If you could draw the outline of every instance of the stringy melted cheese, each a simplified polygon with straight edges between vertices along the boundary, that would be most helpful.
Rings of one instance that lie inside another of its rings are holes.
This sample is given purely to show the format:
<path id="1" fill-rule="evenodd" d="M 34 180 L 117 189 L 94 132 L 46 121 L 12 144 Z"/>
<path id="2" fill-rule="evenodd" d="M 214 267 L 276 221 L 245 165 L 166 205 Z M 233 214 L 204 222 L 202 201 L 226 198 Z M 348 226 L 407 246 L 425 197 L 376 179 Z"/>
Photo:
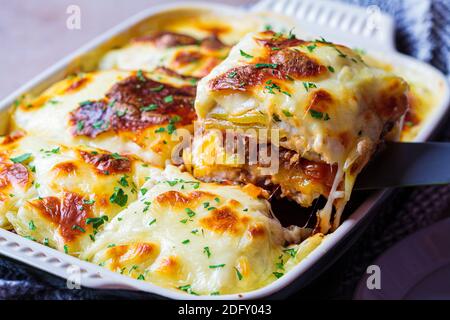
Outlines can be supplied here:
<path id="1" fill-rule="evenodd" d="M 323 41 L 305 41 L 267 31 L 248 35 L 232 49 L 228 58 L 199 82 L 195 107 L 200 120 L 205 128 L 243 128 L 269 128 L 279 130 L 280 140 L 271 142 L 284 148 L 295 151 L 303 158 L 337 165 L 335 179 L 330 189 L 327 205 L 319 214 L 318 229 L 324 233 L 330 229 L 332 206 L 338 207 L 333 227 L 337 227 L 344 204 L 348 201 L 355 178 L 370 157 L 381 137 L 394 126 L 408 108 L 408 86 L 402 79 L 388 72 L 367 66 L 358 54 L 346 47 Z"/>

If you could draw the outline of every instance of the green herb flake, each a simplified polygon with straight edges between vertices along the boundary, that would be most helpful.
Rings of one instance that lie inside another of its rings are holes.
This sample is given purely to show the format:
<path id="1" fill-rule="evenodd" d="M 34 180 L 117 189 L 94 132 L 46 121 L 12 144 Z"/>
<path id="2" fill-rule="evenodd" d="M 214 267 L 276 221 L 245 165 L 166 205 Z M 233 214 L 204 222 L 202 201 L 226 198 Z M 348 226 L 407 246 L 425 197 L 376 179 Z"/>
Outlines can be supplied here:
<path id="1" fill-rule="evenodd" d="M 284 274 L 284 273 L 277 272 L 273 272 L 273 274 L 277 279 L 281 278 Z"/>
<path id="2" fill-rule="evenodd" d="M 191 285 L 187 284 L 189 285 L 180 286 L 176 288 L 178 289 L 185 292 L 189 294 L 195 295 L 199 295 L 197 293 L 192 290 Z"/>
<path id="3" fill-rule="evenodd" d="M 309 89 L 313 88 L 317 88 L 317 85 L 311 82 L 303 82 L 303 85 L 306 91 L 307 91 L 308 93 Z"/>
<path id="4" fill-rule="evenodd" d="M 73 230 L 77 230 L 83 233 L 84 233 L 86 232 L 84 228 L 83 228 L 78 225 L 73 225 L 71 229 Z"/>
<path id="5" fill-rule="evenodd" d="M 253 56 L 247 53 L 242 50 L 240 50 L 240 55 L 246 58 L 253 58 Z"/>
<path id="6" fill-rule="evenodd" d="M 254 65 L 256 66 L 254 67 L 259 68 L 267 68 L 276 69 L 278 66 L 278 64 L 274 63 L 258 63 Z"/>
<path id="7" fill-rule="evenodd" d="M 289 249 L 285 249 L 282 251 L 288 254 L 292 257 L 295 258 L 298 251 L 298 249 L 290 248 Z"/>
<path id="8" fill-rule="evenodd" d="M 225 266 L 225 264 L 219 264 L 215 265 L 209 265 L 210 270 L 211 269 L 214 269 L 221 268 Z"/>
<path id="9" fill-rule="evenodd" d="M 188 244 L 191 242 L 189 241 L 191 240 L 187 239 L 183 241 L 182 240 L 182 244 Z"/>
<path id="10" fill-rule="evenodd" d="M 138 70 L 136 75 L 139 80 L 143 82 L 147 81 L 146 80 L 145 75 L 144 77 L 143 71 L 139 69 L 140 70 Z"/>
<path id="11" fill-rule="evenodd" d="M 236 272 L 236 274 L 238 278 L 238 280 L 242 280 L 243 279 L 243 275 L 241 273 L 238 268 L 234 267 L 234 268 Z"/>
<path id="12" fill-rule="evenodd" d="M 282 110 L 283 114 L 287 117 L 291 117 L 294 115 L 291 113 L 287 110 Z"/>
<path id="13" fill-rule="evenodd" d="M 84 128 L 84 122 L 82 121 L 77 121 L 76 126 L 76 128 L 77 132 L 81 132 Z"/>
<path id="14" fill-rule="evenodd" d="M 14 163 L 21 163 L 25 162 L 31 158 L 32 154 L 30 153 L 26 153 L 19 156 L 11 158 L 9 159 Z"/>
<path id="15" fill-rule="evenodd" d="M 126 187 L 130 186 L 129 185 L 128 181 L 127 180 L 128 176 L 124 175 L 125 176 L 122 176 L 118 182 L 121 186 Z"/>
<path id="16" fill-rule="evenodd" d="M 306 47 L 311 54 L 314 50 L 315 49 L 317 48 L 317 45 L 315 44 L 311 45 L 306 46 Z"/>
<path id="17" fill-rule="evenodd" d="M 145 106 L 140 108 L 140 110 L 144 112 L 147 111 L 153 111 L 157 109 L 158 109 L 158 105 L 154 104 L 149 104 L 151 105 Z"/>
<path id="18" fill-rule="evenodd" d="M 156 222 L 156 218 L 155 218 L 151 220 L 148 225 L 151 226 L 152 225 Z"/>
<path id="19" fill-rule="evenodd" d="M 172 95 L 170 95 L 165 97 L 164 96 L 163 101 L 166 103 L 172 103 L 174 100 Z"/>
<path id="20" fill-rule="evenodd" d="M 124 207 L 126 204 L 128 200 L 128 195 L 124 193 L 123 189 L 118 187 L 115 187 L 114 190 L 115 190 L 113 194 L 110 197 L 110 202 L 113 203 L 114 203 L 122 207 Z"/>
<path id="21" fill-rule="evenodd" d="M 203 253 L 207 255 L 208 258 L 210 258 L 211 254 L 210 249 L 209 247 L 204 247 L 203 249 Z"/>
<path id="22" fill-rule="evenodd" d="M 185 208 L 185 212 L 187 213 L 190 218 L 193 218 L 191 217 L 195 216 L 196 213 L 192 210 L 189 208 Z"/>
<path id="23" fill-rule="evenodd" d="M 227 77 L 230 78 L 234 78 L 237 74 L 237 72 L 233 71 L 229 73 L 228 73 Z"/>
<path id="24" fill-rule="evenodd" d="M 137 278 L 137 280 L 145 280 L 145 279 L 144 275 L 140 274 Z"/>
<path id="25" fill-rule="evenodd" d="M 164 85 L 162 84 L 156 87 L 150 88 L 150 91 L 155 92 L 159 92 L 163 90 L 164 89 Z"/>
<path id="26" fill-rule="evenodd" d="M 28 224 L 28 228 L 33 231 L 36 230 L 36 227 L 33 221 L 34 220 L 30 220 Z"/>
<path id="27" fill-rule="evenodd" d="M 335 69 L 331 66 L 329 66 L 327 67 L 330 72 L 334 73 L 335 71 Z"/>

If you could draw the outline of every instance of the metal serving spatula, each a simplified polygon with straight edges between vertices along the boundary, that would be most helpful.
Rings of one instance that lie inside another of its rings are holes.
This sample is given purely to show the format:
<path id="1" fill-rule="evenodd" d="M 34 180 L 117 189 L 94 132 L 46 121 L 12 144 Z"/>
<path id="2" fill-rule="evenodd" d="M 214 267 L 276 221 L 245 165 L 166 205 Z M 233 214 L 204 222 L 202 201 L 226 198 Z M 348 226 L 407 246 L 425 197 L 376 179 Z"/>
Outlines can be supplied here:
<path id="1" fill-rule="evenodd" d="M 446 184 L 450 184 L 450 143 L 438 143 L 434 142 L 422 143 L 388 142 L 369 163 L 363 170 L 358 177 L 354 188 L 355 190 L 374 189 L 379 189 L 391 187 L 397 187 Z"/>

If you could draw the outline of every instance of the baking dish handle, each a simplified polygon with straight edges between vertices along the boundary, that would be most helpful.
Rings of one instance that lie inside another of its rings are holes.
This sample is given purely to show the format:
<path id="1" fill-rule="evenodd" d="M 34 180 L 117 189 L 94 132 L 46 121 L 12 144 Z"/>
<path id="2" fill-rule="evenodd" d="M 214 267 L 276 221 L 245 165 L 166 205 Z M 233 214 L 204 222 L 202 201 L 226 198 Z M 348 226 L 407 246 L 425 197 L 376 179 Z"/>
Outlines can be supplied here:
<path id="1" fill-rule="evenodd" d="M 378 6 L 372 5 L 365 8 L 341 3 L 335 1 L 321 0 L 261 0 L 249 9 L 254 12 L 267 12 L 283 14 L 294 18 L 299 28 L 309 34 L 316 36 L 321 36 L 328 40 L 339 43 L 344 43 L 350 46 L 371 50 L 390 52 L 396 51 L 394 37 L 394 23 L 392 17 L 386 14 L 382 13 Z"/>

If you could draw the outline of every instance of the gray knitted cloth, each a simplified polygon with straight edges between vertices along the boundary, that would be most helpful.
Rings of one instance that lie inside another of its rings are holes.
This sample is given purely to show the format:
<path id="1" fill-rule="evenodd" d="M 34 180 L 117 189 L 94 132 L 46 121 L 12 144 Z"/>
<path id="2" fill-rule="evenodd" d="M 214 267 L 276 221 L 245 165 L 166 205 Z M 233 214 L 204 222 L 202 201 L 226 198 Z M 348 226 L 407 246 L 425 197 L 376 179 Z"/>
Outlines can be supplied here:
<path id="1" fill-rule="evenodd" d="M 404 237 L 445 217 L 450 215 L 450 185 L 432 187 L 410 188 L 397 191 L 379 212 L 359 241 L 326 272 L 305 289 L 292 298 L 327 298 L 340 299 L 351 298 L 356 285 L 369 264 L 385 250 Z M 395 17 L 397 46 L 400 51 L 432 64 L 448 75 L 450 70 L 450 0 L 342 0 L 342 1 L 363 6 L 378 5 L 380 9 Z M 67 290 L 64 281 L 50 276 L 8 259 L 0 257 L 0 299 L 88 299 L 112 297 L 110 292 L 87 289 L 79 290 Z M 450 141 L 450 122 L 447 122 L 437 140 Z M 143 293 L 128 296 L 134 298 L 149 298 L 150 296 Z"/>

